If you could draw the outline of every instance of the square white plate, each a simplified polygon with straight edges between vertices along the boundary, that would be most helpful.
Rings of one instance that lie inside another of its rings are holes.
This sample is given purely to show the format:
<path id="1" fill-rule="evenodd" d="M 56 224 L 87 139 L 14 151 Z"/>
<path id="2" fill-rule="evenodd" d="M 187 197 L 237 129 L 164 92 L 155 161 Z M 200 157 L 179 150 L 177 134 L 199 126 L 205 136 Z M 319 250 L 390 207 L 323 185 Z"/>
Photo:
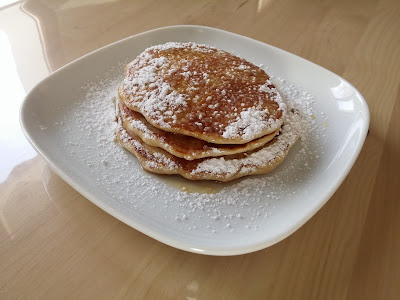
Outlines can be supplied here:
<path id="1" fill-rule="evenodd" d="M 265 248 L 285 238 L 299 228 L 319 210 L 337 189 L 353 165 L 363 145 L 369 125 L 369 111 L 363 96 L 347 81 L 327 70 L 295 55 L 252 39 L 217 29 L 198 26 L 171 26 L 150 31 L 130 37 L 95 51 L 57 70 L 34 87 L 27 96 L 21 108 L 21 123 L 25 134 L 36 150 L 63 179 L 88 199 L 107 212 L 128 225 L 168 245 L 192 252 L 215 255 L 233 255 L 246 253 Z M 316 126 L 326 129 L 316 131 L 314 153 L 301 160 L 294 159 L 301 149 L 298 142 L 283 163 L 274 172 L 251 179 L 244 179 L 222 186 L 223 190 L 213 194 L 184 193 L 177 188 L 187 184 L 192 189 L 198 185 L 216 191 L 222 187 L 215 183 L 190 183 L 177 176 L 168 177 L 150 174 L 143 171 L 133 155 L 129 154 L 112 141 L 99 139 L 99 131 L 89 134 L 83 130 L 81 117 L 88 116 L 90 107 L 81 104 L 88 99 L 88 89 L 81 88 L 85 83 L 92 82 L 103 85 L 121 80 L 123 75 L 123 64 L 132 60 L 147 47 L 170 41 L 203 43 L 232 52 L 254 63 L 268 66 L 267 72 L 277 77 L 284 78 L 310 93 L 315 99 Z M 110 157 L 110 149 L 118 154 Z"/>

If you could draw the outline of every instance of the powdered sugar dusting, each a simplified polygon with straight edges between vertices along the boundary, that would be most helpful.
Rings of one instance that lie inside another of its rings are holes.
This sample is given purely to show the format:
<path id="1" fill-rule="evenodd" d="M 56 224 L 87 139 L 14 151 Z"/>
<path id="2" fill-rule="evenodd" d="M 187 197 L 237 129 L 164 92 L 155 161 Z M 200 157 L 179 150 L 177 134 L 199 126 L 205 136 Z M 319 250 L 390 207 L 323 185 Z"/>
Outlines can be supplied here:
<path id="1" fill-rule="evenodd" d="M 289 123 L 283 125 L 282 133 L 277 137 L 277 141 L 273 144 L 258 151 L 254 152 L 246 157 L 241 159 L 227 160 L 222 157 L 209 159 L 200 163 L 196 169 L 191 172 L 194 174 L 204 172 L 214 174 L 223 174 L 225 173 L 229 175 L 239 173 L 246 174 L 249 172 L 255 172 L 259 168 L 273 163 L 276 158 L 284 157 L 289 147 L 291 147 L 295 142 L 299 134 L 296 130 L 297 128 L 288 122 Z"/>
<path id="2" fill-rule="evenodd" d="M 209 46 L 204 44 L 190 43 L 189 43 L 169 42 L 167 43 L 153 46 L 147 49 L 150 50 L 163 50 L 176 49 L 180 49 L 189 47 L 192 49 L 196 49 L 197 51 L 206 52 L 212 52 L 211 48 L 212 49 L 215 49 Z"/>
<path id="3" fill-rule="evenodd" d="M 165 127 L 171 127 L 164 119 L 164 113 L 169 114 L 170 109 L 174 110 L 181 106 L 188 106 L 185 100 L 185 96 L 172 89 L 170 85 L 161 79 L 170 71 L 170 63 L 166 57 L 153 57 L 148 54 L 148 52 L 145 52 L 128 65 L 128 69 L 133 70 L 123 81 L 122 85 L 124 90 L 131 95 L 135 95 L 135 99 L 142 99 L 144 100 L 137 103 L 140 110 L 149 115 L 156 120 L 156 123 Z"/>
<path id="4" fill-rule="evenodd" d="M 121 80 L 121 66 L 106 76 L 85 84 L 82 89 L 82 96 L 69 107 L 62 108 L 65 113 L 55 125 L 45 130 L 56 130 L 60 139 L 54 141 L 66 150 L 67 155 L 66 160 L 78 162 L 83 172 L 92 178 L 98 190 L 111 197 L 105 200 L 109 205 L 122 212 L 129 217 L 138 218 L 138 214 L 165 224 L 182 232 L 189 232 L 203 236 L 223 234 L 228 235 L 240 231 L 256 231 L 273 212 L 276 204 L 295 195 L 296 189 L 310 179 L 310 173 L 315 163 L 323 153 L 323 129 L 316 124 L 323 123 L 322 116 L 314 111 L 314 97 L 294 84 L 279 78 L 272 78 L 287 105 L 287 111 L 296 110 L 297 114 L 291 115 L 300 119 L 287 125 L 293 126 L 291 132 L 299 132 L 301 137 L 290 152 L 284 163 L 271 173 L 263 175 L 245 178 L 226 184 L 211 182 L 191 182 L 178 176 L 161 176 L 148 173 L 142 170 L 136 158 L 121 147 L 115 140 L 115 130 L 117 126 L 114 105 L 117 87 Z M 210 193 L 188 192 L 191 187 L 210 189 L 216 192 Z M 213 170 L 221 168 L 215 160 Z M 189 188 L 182 189 L 176 187 L 176 183 Z M 211 168 L 203 165 L 203 169 Z"/>
<path id="5" fill-rule="evenodd" d="M 279 127 L 279 121 L 271 119 L 269 119 L 267 123 L 265 117 L 268 113 L 268 109 L 264 110 L 260 110 L 253 107 L 251 107 L 248 109 L 240 112 L 240 116 L 237 116 L 236 121 L 232 122 L 226 127 L 222 137 L 229 138 L 233 138 L 238 137 L 240 134 L 244 139 L 249 140 L 255 135 L 257 135 L 261 132 L 266 128 L 273 127 Z M 238 133 L 242 132 L 242 134 Z"/>
<path id="6" fill-rule="evenodd" d="M 262 132 L 267 128 L 279 126 L 280 121 L 272 118 L 266 119 L 266 117 L 269 113 L 268 109 L 260 109 L 260 107 L 249 107 L 249 108 L 240 112 L 240 115 L 237 116 L 236 121 L 232 122 L 226 127 L 222 137 L 229 138 L 235 138 L 241 136 L 247 140 L 251 140 L 255 136 Z M 279 107 L 283 114 L 283 119 L 286 114 L 286 104 L 282 99 L 279 93 L 273 84 L 272 80 L 267 80 L 265 84 L 261 85 L 259 88 L 260 91 L 265 92 L 269 94 L 270 98 L 278 103 Z"/>

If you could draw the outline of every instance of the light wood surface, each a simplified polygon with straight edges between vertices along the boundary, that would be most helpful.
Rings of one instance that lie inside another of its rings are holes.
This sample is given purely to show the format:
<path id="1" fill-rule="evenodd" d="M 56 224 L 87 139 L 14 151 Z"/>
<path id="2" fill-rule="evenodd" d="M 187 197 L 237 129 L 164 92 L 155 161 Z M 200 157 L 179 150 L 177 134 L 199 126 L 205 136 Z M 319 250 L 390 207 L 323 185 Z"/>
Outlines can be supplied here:
<path id="1" fill-rule="evenodd" d="M 0 299 L 299 299 L 400 299 L 400 0 L 318 1 L 275 0 L 243 1 L 115 1 L 41 0 L 10 4 L 0 9 L 0 117 Z M 265 42 L 301 56 L 331 70 L 349 81 L 364 95 L 371 112 L 370 132 L 358 159 L 350 173 L 336 193 L 314 217 L 290 237 L 272 247 L 250 254 L 231 257 L 211 257 L 184 252 L 162 244 L 121 223 L 88 201 L 57 176 L 32 149 L 21 133 L 18 122 L 18 108 L 25 94 L 44 76 L 71 61 L 95 49 L 131 35 L 155 28 L 175 24 L 194 24 L 211 26 L 244 35 Z"/>

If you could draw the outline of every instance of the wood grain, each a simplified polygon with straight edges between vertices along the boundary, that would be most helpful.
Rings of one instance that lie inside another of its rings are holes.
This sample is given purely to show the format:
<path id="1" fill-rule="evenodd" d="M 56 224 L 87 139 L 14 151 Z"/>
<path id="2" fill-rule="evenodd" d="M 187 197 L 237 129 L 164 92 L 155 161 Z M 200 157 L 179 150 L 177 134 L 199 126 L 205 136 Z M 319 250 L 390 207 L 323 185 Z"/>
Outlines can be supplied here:
<path id="1" fill-rule="evenodd" d="M 320 1 L 273 0 L 247 1 L 115 1 L 91 2 L 38 0 L 20 4 L 22 11 L 36 20 L 47 61 L 51 71 L 99 47 L 128 36 L 158 27 L 177 24 L 195 24 L 216 27 L 254 38 L 304 57 L 333 71 L 351 82 L 365 97 L 371 112 L 370 133 L 356 163 L 345 181 L 326 205 L 305 225 L 287 239 L 269 248 L 254 253 L 232 257 L 212 257 L 183 252 L 160 243 L 121 223 L 92 204 L 63 181 L 38 156 L 16 165 L 6 180 L 0 184 L 0 299 L 56 299 L 61 298 L 76 299 L 377 299 L 400 299 L 400 100 L 400 2 L 396 0 Z"/>

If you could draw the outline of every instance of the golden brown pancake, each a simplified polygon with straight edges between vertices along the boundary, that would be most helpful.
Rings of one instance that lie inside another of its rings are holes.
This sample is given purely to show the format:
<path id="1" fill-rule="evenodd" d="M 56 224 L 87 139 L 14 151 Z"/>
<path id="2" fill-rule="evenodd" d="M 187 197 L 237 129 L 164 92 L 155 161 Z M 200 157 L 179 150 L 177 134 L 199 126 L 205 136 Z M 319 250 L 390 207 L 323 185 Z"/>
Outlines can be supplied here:
<path id="1" fill-rule="evenodd" d="M 124 80 L 118 90 L 119 96 L 130 109 L 141 113 L 151 125 L 165 131 L 194 137 L 211 143 L 222 144 L 243 144 L 277 131 L 282 126 L 285 109 L 285 105 L 282 101 L 281 97 L 267 74 L 260 68 L 249 62 L 230 53 L 207 46 L 190 43 L 169 43 L 148 48 L 127 66 Z"/>
<path id="2" fill-rule="evenodd" d="M 213 157 L 234 154 L 252 150 L 261 147 L 271 140 L 277 134 L 279 130 L 273 133 L 254 140 L 245 144 L 226 144 L 228 145 L 210 143 L 193 137 L 180 134 L 167 132 L 159 129 L 149 124 L 146 120 L 140 113 L 133 111 L 126 106 L 122 101 L 118 101 L 121 114 L 122 121 L 126 130 L 129 134 L 138 136 L 143 142 L 150 146 L 159 147 L 176 156 L 189 160 L 197 159 L 207 157 Z"/>
<path id="3" fill-rule="evenodd" d="M 119 116 L 119 125 L 116 133 L 118 141 L 124 148 L 136 156 L 144 169 L 154 173 L 163 174 L 178 174 L 191 180 L 215 180 L 225 182 L 248 175 L 263 174 L 272 171 L 283 161 L 290 149 L 295 143 L 298 138 L 297 130 L 293 130 L 289 124 L 284 124 L 279 135 L 275 136 L 271 141 L 262 147 L 254 150 L 238 154 L 213 158 L 205 158 L 193 160 L 187 160 L 173 155 L 160 148 L 147 145 L 136 135 L 128 133 L 125 128 L 120 115 Z"/>

